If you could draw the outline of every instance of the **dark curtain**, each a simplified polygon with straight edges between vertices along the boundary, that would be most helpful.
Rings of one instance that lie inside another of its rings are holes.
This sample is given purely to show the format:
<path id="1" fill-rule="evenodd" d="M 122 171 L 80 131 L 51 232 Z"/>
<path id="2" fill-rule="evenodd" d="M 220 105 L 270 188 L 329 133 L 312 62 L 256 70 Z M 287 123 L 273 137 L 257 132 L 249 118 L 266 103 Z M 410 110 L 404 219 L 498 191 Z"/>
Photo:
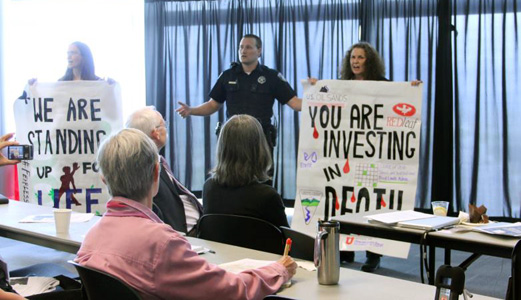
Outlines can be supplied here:
<path id="1" fill-rule="evenodd" d="M 418 175 L 418 184 L 416 202 L 416 207 L 430 207 L 432 174 L 434 125 L 436 74 L 436 53 L 439 37 L 439 27 L 437 6 L 438 0 L 396 0 L 392 1 L 380 0 L 363 1 L 362 7 L 364 23 L 362 29 L 362 35 L 364 39 L 374 45 L 380 54 L 386 66 L 386 77 L 393 81 L 410 81 L 418 79 L 423 81 L 422 122 L 420 153 L 420 165 Z"/>
<path id="2" fill-rule="evenodd" d="M 424 85 L 422 141 L 416 207 L 429 208 L 431 200 L 445 200 L 451 202 L 451 212 L 468 211 L 468 203 L 487 206 L 490 216 L 520 217 L 521 174 L 519 170 L 521 159 L 519 148 L 521 133 L 518 129 L 521 122 L 519 115 L 521 108 L 519 99 L 521 72 L 521 49 L 519 43 L 520 0 L 393 0 L 373 0 L 362 2 L 362 36 L 378 49 L 386 63 L 387 75 L 393 81 L 423 79 Z"/>
<path id="3" fill-rule="evenodd" d="M 302 89 L 299 81 L 310 76 L 326 79 L 338 77 L 338 68 L 346 49 L 360 39 L 373 43 L 386 63 L 386 76 L 393 81 L 422 80 L 424 85 L 421 149 L 416 207 L 429 208 L 431 200 L 446 200 L 451 202 L 453 212 L 466 209 L 469 203 L 487 206 L 491 216 L 520 217 L 521 175 L 521 155 L 518 150 L 521 139 L 519 127 L 521 69 L 519 39 L 520 0 L 394 0 L 322 1 L 271 0 L 246 1 L 223 1 L 147 1 L 145 5 L 146 41 L 147 103 L 155 105 L 170 123 L 170 137 L 166 155 L 173 165 L 176 174 L 191 190 L 200 190 L 207 174 L 213 165 L 216 140 L 214 129 L 216 123 L 225 121 L 223 110 L 209 117 L 193 117 L 183 120 L 174 113 L 177 101 L 198 105 L 208 100 L 208 93 L 220 73 L 236 60 L 238 43 L 242 34 L 255 33 L 263 39 L 263 56 L 261 62 L 282 72 L 301 97 Z M 279 128 L 279 139 L 275 154 L 276 166 L 275 184 L 284 199 L 294 199 L 299 125 L 298 115 L 288 107 L 275 105 L 274 112 Z"/>
<path id="4" fill-rule="evenodd" d="M 520 0 L 488 0 L 458 1 L 454 0 L 452 6 L 452 22 L 455 30 L 452 36 L 454 87 L 454 148 L 455 152 L 454 179 L 455 201 L 459 208 L 464 209 L 470 203 L 487 206 L 489 215 L 521 218 L 521 182 L 521 117 L 521 79 Z"/>
<path id="5" fill-rule="evenodd" d="M 175 174 L 191 190 L 201 190 L 206 177 L 213 166 L 216 141 L 214 130 L 216 123 L 225 121 L 224 109 L 209 117 L 191 117 L 184 120 L 174 113 L 178 100 L 195 107 L 208 100 L 208 93 L 222 71 L 228 68 L 231 62 L 238 61 L 237 52 L 240 39 L 244 34 L 251 33 L 259 35 L 263 41 L 262 63 L 281 72 L 301 98 L 302 88 L 300 81 L 310 76 L 318 78 L 337 78 L 339 65 L 349 46 L 358 40 L 358 1 L 297 1 L 265 0 L 251 1 L 230 0 L 226 1 L 147 1 L 145 5 L 147 104 L 154 105 L 171 125 L 169 129 L 170 136 L 165 155 L 172 163 Z M 294 199 L 296 187 L 296 163 L 299 128 L 299 115 L 287 106 L 274 105 L 275 121 L 278 125 L 279 138 L 275 153 L 276 167 L 274 184 L 284 199 Z"/>

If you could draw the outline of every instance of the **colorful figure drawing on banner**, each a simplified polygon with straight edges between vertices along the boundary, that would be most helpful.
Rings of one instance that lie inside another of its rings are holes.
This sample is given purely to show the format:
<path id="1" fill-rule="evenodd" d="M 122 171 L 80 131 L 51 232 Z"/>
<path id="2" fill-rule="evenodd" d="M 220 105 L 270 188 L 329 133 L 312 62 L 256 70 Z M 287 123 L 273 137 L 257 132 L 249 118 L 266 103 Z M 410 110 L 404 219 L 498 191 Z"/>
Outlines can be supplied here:
<path id="1" fill-rule="evenodd" d="M 292 222 L 293 229 L 312 235 L 316 233 L 316 224 L 318 219 L 326 220 L 353 214 L 361 215 L 414 208 L 418 167 L 422 90 L 406 82 L 401 82 L 338 80 L 322 80 L 305 88 L 300 131 L 295 212 Z M 368 250 L 377 253 L 406 258 L 410 246 L 387 240 L 383 242 L 377 239 L 358 236 L 350 237 L 344 236 L 341 250 L 352 251 Z"/>
<path id="2" fill-rule="evenodd" d="M 74 180 L 74 174 L 79 168 L 80 170 L 79 164 L 75 162 L 72 167 L 73 167 L 73 169 L 71 173 L 71 168 L 68 166 L 63 167 L 62 171 L 63 169 L 64 175 L 60 176 L 61 185 L 57 199 L 57 202 L 55 199 L 55 207 L 58 208 L 59 206 L 59 202 L 64 192 L 65 193 L 68 189 L 69 191 L 70 184 L 72 184 L 73 190 L 73 192 L 70 197 L 72 202 L 73 203 L 78 206 L 79 205 L 83 205 L 79 202 L 78 202 L 74 195 L 76 192 L 76 188 Z"/>
<path id="3" fill-rule="evenodd" d="M 308 224 L 313 218 L 319 205 L 322 198 L 322 192 L 315 190 L 301 190 L 300 195 L 302 210 L 303 215 L 305 223 Z"/>
<path id="4" fill-rule="evenodd" d="M 301 168 L 311 168 L 316 164 L 318 160 L 318 156 L 317 152 L 313 150 L 308 150 L 310 151 L 303 150 L 302 152 L 303 156 L 303 160 L 301 162 L 299 166 Z"/>
<path id="5" fill-rule="evenodd" d="M 26 86 L 26 97 L 14 103 L 17 139 L 20 144 L 33 145 L 34 153 L 33 160 L 24 160 L 18 167 L 18 177 L 20 196 L 20 201 L 36 203 L 40 205 L 71 208 L 79 212 L 105 212 L 105 202 L 109 199 L 108 191 L 99 177 L 95 154 L 102 140 L 116 130 L 122 128 L 122 105 L 119 85 L 100 80 L 75 80 L 77 81 L 41 82 Z"/>

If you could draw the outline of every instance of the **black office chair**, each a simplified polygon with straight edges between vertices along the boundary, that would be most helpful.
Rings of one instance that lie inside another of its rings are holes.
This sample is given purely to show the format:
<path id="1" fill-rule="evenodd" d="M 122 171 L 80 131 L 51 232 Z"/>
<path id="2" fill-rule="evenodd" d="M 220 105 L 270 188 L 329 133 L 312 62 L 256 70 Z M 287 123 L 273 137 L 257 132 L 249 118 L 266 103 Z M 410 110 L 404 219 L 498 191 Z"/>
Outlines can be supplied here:
<path id="1" fill-rule="evenodd" d="M 105 299 L 134 300 L 140 300 L 141 298 L 137 292 L 131 287 L 119 279 L 109 274 L 89 267 L 83 266 L 73 261 L 69 261 L 69 263 L 73 264 L 78 272 L 83 286 L 84 295 L 90 300 Z"/>
<path id="2" fill-rule="evenodd" d="M 281 226 L 280 228 L 284 234 L 285 238 L 291 238 L 292 242 L 290 253 L 290 256 L 294 258 L 305 259 L 303 260 L 313 261 L 314 257 L 314 245 L 315 239 L 305 234 L 285 226 Z"/>
<path id="3" fill-rule="evenodd" d="M 152 209 L 155 214 L 162 220 L 164 221 L 164 217 L 162 212 L 158 205 L 154 203 L 152 203 Z"/>
<path id="4" fill-rule="evenodd" d="M 507 291 L 505 300 L 521 299 L 521 240 L 515 244 L 512 254 L 512 275 L 509 279 Z"/>
<path id="5" fill-rule="evenodd" d="M 197 237 L 202 239 L 214 241 L 272 253 L 282 254 L 284 249 L 284 238 L 281 230 L 274 225 L 261 219 L 246 216 L 219 214 L 208 214 L 202 216 L 198 222 L 197 227 Z"/>

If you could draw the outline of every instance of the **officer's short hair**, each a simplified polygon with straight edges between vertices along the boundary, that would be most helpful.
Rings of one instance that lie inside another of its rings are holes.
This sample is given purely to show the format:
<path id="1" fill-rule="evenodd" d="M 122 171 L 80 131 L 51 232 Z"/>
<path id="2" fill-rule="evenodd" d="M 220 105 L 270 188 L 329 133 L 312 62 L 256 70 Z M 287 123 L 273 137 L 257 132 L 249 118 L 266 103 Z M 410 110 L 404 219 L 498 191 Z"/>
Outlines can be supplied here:
<path id="1" fill-rule="evenodd" d="M 257 35 L 251 34 L 247 34 L 242 37 L 244 38 L 251 38 L 255 39 L 257 48 L 262 48 L 262 43 L 261 39 Z"/>

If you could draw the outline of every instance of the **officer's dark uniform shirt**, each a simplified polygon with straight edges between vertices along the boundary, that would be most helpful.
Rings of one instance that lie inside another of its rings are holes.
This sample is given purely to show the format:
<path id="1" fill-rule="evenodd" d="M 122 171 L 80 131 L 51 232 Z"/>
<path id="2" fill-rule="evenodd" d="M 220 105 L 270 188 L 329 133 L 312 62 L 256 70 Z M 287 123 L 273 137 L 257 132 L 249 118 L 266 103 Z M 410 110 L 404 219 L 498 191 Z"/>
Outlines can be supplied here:
<path id="1" fill-rule="evenodd" d="M 273 112 L 272 108 L 274 103 L 274 99 L 277 99 L 280 103 L 285 104 L 295 96 L 297 95 L 281 74 L 277 71 L 260 64 L 248 75 L 244 72 L 241 63 L 233 63 L 231 68 L 223 72 L 210 92 L 209 97 L 222 104 L 227 101 L 227 118 L 237 114 L 246 114 L 257 118 L 263 127 L 271 124 L 271 119 Z"/>

